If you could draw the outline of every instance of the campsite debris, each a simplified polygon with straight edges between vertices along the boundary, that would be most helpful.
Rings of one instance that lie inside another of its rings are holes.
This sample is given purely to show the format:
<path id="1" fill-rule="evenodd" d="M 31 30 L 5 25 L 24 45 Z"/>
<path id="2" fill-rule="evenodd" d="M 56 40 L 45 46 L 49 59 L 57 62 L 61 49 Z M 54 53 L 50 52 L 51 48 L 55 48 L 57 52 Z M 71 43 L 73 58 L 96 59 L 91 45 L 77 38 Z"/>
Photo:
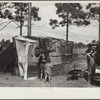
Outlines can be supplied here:
<path id="1" fill-rule="evenodd" d="M 68 72 L 67 78 L 68 82 L 70 80 L 78 80 L 78 78 L 82 78 L 84 73 L 83 70 L 83 68 L 77 68 L 78 65 L 75 63 L 74 62 L 73 67 L 75 69 L 73 69 Z"/>

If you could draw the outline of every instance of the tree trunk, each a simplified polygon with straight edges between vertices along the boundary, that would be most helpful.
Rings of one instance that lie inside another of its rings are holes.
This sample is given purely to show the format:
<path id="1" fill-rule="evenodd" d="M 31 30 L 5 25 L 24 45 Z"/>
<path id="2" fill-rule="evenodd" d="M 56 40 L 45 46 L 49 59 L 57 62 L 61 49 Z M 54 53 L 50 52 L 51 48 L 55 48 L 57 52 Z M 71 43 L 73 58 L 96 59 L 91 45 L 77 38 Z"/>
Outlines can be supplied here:
<path id="1" fill-rule="evenodd" d="M 100 13 L 99 15 L 99 43 L 100 41 Z"/>
<path id="2" fill-rule="evenodd" d="M 68 52 L 68 33 L 69 23 L 68 18 L 69 20 L 68 15 L 68 11 L 67 13 L 67 19 L 66 32 L 66 44 L 67 54 Z"/>
<path id="3" fill-rule="evenodd" d="M 20 25 L 20 36 L 22 36 L 22 12 L 21 10 L 21 14 Z"/>

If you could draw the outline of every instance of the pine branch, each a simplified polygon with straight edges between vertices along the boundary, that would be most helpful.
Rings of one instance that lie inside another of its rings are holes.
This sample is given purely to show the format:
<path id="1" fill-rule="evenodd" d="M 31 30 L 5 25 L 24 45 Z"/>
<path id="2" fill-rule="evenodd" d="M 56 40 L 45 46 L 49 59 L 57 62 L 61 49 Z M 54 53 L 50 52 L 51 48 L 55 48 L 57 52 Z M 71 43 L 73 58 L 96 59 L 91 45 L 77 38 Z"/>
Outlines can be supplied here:
<path id="1" fill-rule="evenodd" d="M 4 6 L 6 7 L 1 7 L 0 10 L 3 10 L 7 8 L 13 8 L 13 6 Z"/>
<path id="2" fill-rule="evenodd" d="M 9 7 L 2 7 L 0 10 L 4 10 L 5 9 Z"/>

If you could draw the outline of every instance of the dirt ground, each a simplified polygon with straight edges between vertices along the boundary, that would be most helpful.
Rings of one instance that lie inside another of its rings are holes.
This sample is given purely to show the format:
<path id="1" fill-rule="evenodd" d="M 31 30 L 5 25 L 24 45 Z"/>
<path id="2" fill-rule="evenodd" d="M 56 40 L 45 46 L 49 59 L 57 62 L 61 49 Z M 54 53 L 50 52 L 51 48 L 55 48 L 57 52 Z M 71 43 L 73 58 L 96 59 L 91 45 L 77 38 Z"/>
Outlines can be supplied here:
<path id="1" fill-rule="evenodd" d="M 70 79 L 68 82 L 67 77 L 67 72 L 72 69 L 73 69 L 74 64 L 75 66 L 76 67 L 81 68 L 85 68 L 86 66 L 86 56 L 85 52 L 86 48 L 82 49 L 84 48 L 80 49 L 74 49 L 74 55 L 71 63 L 59 65 L 57 70 L 52 70 L 52 78 L 51 83 L 45 83 L 44 80 L 41 80 L 37 79 L 37 73 L 35 76 L 36 79 L 32 80 L 26 80 L 26 81 L 22 78 L 18 76 L 13 76 L 8 73 L 5 74 L 1 73 L 0 74 L 0 87 L 96 87 L 96 85 L 92 85 L 82 77 L 83 78 L 78 78 L 78 80 L 74 79 Z M 33 74 L 35 73 L 31 73 L 31 77 Z"/>

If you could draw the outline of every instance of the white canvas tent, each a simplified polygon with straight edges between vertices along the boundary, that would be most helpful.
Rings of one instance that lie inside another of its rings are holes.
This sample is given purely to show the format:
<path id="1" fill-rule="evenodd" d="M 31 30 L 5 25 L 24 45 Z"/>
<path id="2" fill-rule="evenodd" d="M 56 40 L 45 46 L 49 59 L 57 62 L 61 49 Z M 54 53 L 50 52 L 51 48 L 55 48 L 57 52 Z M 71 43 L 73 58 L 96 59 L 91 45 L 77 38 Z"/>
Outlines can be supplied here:
<path id="1" fill-rule="evenodd" d="M 31 59 L 32 59 L 35 64 L 37 61 L 37 59 L 34 54 L 34 50 L 37 46 L 38 45 L 38 41 L 34 40 L 19 36 L 15 36 L 17 37 L 14 37 L 15 47 L 16 45 L 16 50 L 18 58 L 18 62 L 19 72 L 21 77 L 24 76 L 24 80 L 27 80 L 27 73 L 29 62 L 30 61 L 29 58 Z M 32 54 L 31 58 L 29 56 L 29 54 Z M 30 52 L 31 50 L 31 53 Z"/>

